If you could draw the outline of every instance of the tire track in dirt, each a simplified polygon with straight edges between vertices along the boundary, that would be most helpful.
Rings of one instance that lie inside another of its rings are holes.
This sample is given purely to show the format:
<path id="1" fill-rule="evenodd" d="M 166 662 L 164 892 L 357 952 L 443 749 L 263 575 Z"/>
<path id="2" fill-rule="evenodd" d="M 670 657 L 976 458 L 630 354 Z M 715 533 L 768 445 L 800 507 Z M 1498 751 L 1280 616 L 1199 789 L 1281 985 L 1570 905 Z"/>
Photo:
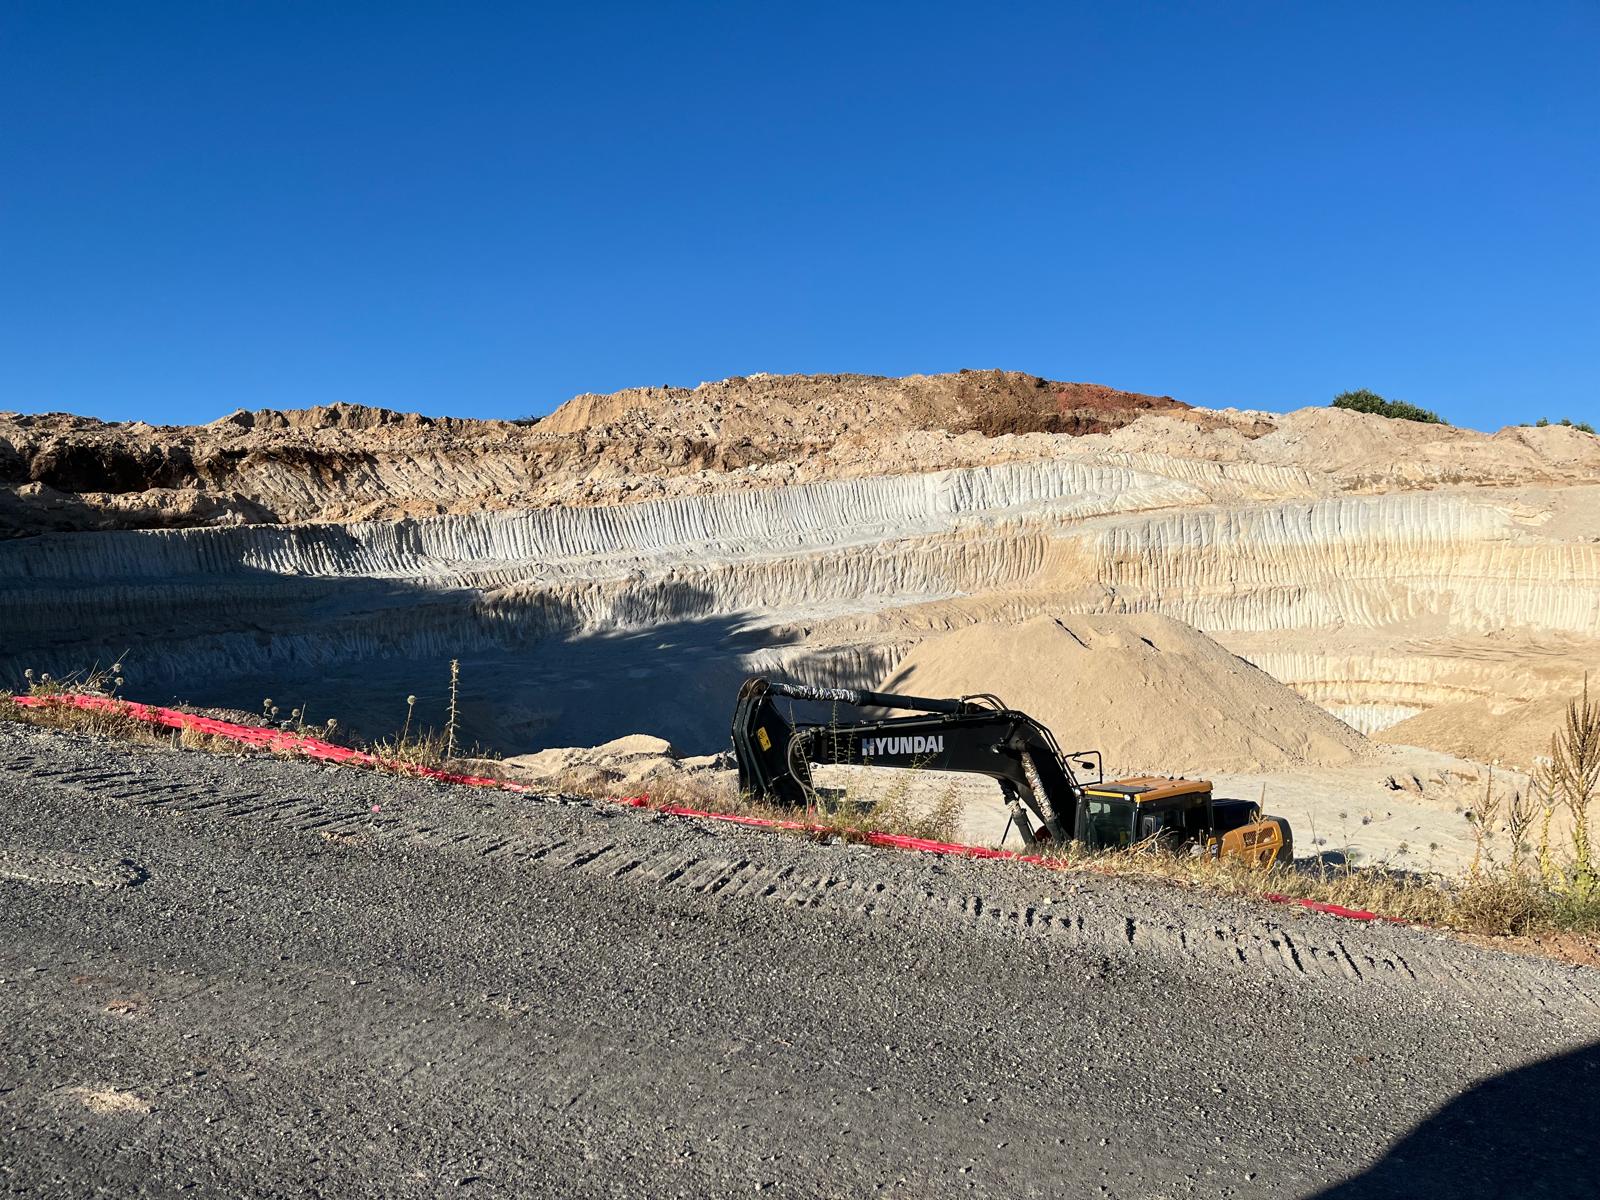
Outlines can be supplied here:
<path id="1" fill-rule="evenodd" d="M 990 863 L 997 887 L 984 892 L 952 891 L 929 882 L 911 888 L 873 877 L 872 862 L 882 851 L 816 846 L 813 868 L 767 865 L 759 852 L 762 842 L 780 834 L 721 827 L 708 839 L 703 825 L 641 821 L 633 814 L 606 815 L 628 823 L 624 837 L 543 838 L 516 830 L 512 818 L 547 809 L 600 813 L 594 804 L 555 797 L 491 798 L 458 815 L 418 819 L 393 810 L 301 796 L 272 796 L 218 780 L 174 780 L 59 761 L 60 755 L 45 753 L 0 758 L 0 770 L 33 785 L 132 808 L 314 835 L 329 841 L 356 840 L 417 845 L 495 868 L 590 876 L 624 886 L 668 888 L 702 897 L 707 904 L 766 902 L 848 919 L 887 923 L 946 922 L 983 937 L 1054 940 L 1108 955 L 1171 955 L 1203 960 L 1226 970 L 1262 973 L 1286 979 L 1330 980 L 1352 986 L 1434 987 L 1456 997 L 1489 997 L 1513 990 L 1547 1007 L 1600 1007 L 1600 978 L 1580 971 L 1551 976 L 1519 969 L 1520 959 L 1486 954 L 1471 975 L 1442 963 L 1429 942 L 1418 940 L 1416 954 L 1395 947 L 1370 931 L 1327 918 L 1298 920 L 1292 933 L 1274 914 L 1240 923 L 1208 919 L 1191 893 L 1173 894 L 1174 904 L 1194 906 L 1193 919 L 1152 920 L 1080 897 L 1071 876 L 1060 876 L 1061 886 L 1075 898 L 1045 904 L 1005 893 L 1004 871 L 1021 869 Z M 693 834 L 693 843 L 652 849 L 635 844 L 652 832 L 678 842 Z"/>

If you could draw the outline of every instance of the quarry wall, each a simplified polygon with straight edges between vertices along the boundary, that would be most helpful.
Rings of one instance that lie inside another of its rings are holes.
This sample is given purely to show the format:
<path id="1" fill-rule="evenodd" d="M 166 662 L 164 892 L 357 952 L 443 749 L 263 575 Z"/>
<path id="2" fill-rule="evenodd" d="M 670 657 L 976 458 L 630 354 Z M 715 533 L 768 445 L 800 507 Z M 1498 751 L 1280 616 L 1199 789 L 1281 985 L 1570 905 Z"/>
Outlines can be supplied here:
<path id="1" fill-rule="evenodd" d="M 492 512 L 352 523 L 60 534 L 0 543 L 0 684 L 15 683 L 26 666 L 59 674 L 121 656 L 149 696 L 254 707 L 274 680 L 318 685 L 323 708 L 388 722 L 372 693 L 405 695 L 452 657 L 509 702 L 510 715 L 483 720 L 482 738 L 506 749 L 604 739 L 604 720 L 585 725 L 575 698 L 596 688 L 641 698 L 664 682 L 698 698 L 710 715 L 681 721 L 680 737 L 704 748 L 725 737 L 726 689 L 748 670 L 782 671 L 815 682 L 870 684 L 925 633 L 982 619 L 1015 622 L 1049 612 L 1160 612 L 1199 627 L 1341 717 L 1370 732 L 1445 701 L 1504 687 L 1511 660 L 1484 653 L 1470 670 L 1474 638 L 1547 647 L 1546 659 L 1575 664 L 1600 637 L 1600 547 L 1584 524 L 1552 529 L 1547 512 L 1510 488 L 1473 487 L 1367 495 L 1337 494 L 1304 467 L 1204 461 L 1122 451 L 881 477 L 866 477 L 603 506 Z M 1518 695 L 1559 687 L 1571 672 L 1557 666 L 1517 678 Z M 1576 489 L 1578 510 L 1600 503 L 1600 488 Z"/>

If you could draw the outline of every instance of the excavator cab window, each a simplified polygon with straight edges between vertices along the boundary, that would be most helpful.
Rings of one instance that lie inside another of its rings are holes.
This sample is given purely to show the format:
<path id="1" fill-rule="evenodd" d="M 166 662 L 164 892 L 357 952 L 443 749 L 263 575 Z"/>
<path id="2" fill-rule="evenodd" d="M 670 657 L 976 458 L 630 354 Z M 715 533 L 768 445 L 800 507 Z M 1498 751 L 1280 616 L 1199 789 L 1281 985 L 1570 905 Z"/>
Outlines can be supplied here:
<path id="1" fill-rule="evenodd" d="M 1164 804 L 1154 810 L 1141 813 L 1138 824 L 1138 839 L 1142 841 L 1155 838 L 1174 844 L 1203 839 L 1207 829 L 1206 806 L 1200 798 L 1180 798 L 1176 803 Z"/>
<path id="2" fill-rule="evenodd" d="M 1083 839 L 1091 848 L 1108 848 L 1127 847 L 1133 840 L 1135 805 L 1130 801 L 1121 801 L 1089 797 L 1086 801 L 1086 828 Z"/>

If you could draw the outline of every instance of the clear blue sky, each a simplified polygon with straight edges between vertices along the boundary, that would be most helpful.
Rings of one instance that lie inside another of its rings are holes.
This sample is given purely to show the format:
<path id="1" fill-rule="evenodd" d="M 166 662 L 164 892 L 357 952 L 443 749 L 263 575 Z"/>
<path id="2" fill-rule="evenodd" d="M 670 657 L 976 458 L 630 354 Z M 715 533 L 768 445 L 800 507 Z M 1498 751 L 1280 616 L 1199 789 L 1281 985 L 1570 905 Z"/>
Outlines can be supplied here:
<path id="1" fill-rule="evenodd" d="M 7 0 L 0 16 L 0 408 L 170 421 L 208 420 L 235 408 L 354 401 L 429 412 L 500 417 L 543 412 L 578 391 L 697 381 L 756 371 L 908 373 L 996 366 L 1221 404 L 1290 409 L 1363 385 L 1484 428 L 1545 415 L 1600 420 L 1600 3 L 1025 3 L 470 4 Z"/>

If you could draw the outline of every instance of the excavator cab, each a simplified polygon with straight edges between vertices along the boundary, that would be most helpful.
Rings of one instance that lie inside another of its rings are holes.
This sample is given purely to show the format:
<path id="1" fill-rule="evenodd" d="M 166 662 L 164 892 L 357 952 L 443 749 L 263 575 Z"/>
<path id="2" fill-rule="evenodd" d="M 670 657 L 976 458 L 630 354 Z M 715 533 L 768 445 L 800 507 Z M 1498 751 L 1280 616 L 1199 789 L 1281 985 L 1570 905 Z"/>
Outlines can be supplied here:
<path id="1" fill-rule="evenodd" d="M 1214 826 L 1211 812 L 1212 786 L 1209 781 L 1145 776 L 1093 784 L 1084 788 L 1078 840 L 1093 849 L 1124 847 L 1145 842 L 1180 844 L 1201 841 Z"/>
<path id="2" fill-rule="evenodd" d="M 1076 839 L 1093 849 L 1116 849 L 1146 843 L 1175 849 L 1186 846 L 1213 856 L 1234 857 L 1260 867 L 1293 859 L 1292 831 L 1284 818 L 1262 815 L 1258 806 L 1245 800 L 1213 798 L 1211 781 L 1151 776 L 1145 776 L 1093 784 L 1084 788 Z"/>
<path id="3" fill-rule="evenodd" d="M 1076 840 L 1091 848 L 1121 848 L 1129 846 L 1139 839 L 1137 828 L 1138 815 L 1136 806 L 1130 799 L 1085 795 L 1075 833 Z"/>

